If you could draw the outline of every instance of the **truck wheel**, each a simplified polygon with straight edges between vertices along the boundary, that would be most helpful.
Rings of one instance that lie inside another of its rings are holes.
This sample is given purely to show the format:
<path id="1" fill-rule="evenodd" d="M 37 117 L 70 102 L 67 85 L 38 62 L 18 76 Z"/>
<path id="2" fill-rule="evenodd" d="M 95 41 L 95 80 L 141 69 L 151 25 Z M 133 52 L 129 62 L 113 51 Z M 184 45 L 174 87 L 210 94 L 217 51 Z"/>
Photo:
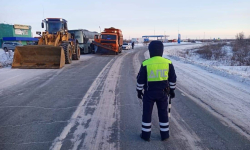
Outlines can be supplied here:
<path id="1" fill-rule="evenodd" d="M 79 60 L 80 59 L 80 55 L 81 53 L 78 43 L 75 50 L 76 54 L 73 54 L 73 60 Z"/>
<path id="2" fill-rule="evenodd" d="M 62 43 L 62 45 L 61 45 L 64 51 L 65 55 L 65 64 L 71 64 L 72 60 L 72 54 L 71 45 L 68 43 Z"/>
<path id="3" fill-rule="evenodd" d="M 92 53 L 91 52 L 91 50 L 89 46 L 88 48 L 88 54 Z"/>
<path id="4" fill-rule="evenodd" d="M 81 54 L 86 54 L 84 52 L 84 48 L 81 49 Z"/>

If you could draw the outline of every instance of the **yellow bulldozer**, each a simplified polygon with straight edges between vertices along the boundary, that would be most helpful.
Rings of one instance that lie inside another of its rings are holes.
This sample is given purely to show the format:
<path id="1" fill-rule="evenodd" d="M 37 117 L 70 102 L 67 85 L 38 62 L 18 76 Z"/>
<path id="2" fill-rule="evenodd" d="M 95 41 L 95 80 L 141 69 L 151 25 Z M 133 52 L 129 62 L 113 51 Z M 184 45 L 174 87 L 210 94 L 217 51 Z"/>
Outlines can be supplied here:
<path id="1" fill-rule="evenodd" d="M 80 49 L 77 41 L 74 36 L 76 35 L 68 33 L 67 20 L 60 18 L 47 18 L 42 21 L 41 27 L 47 29 L 41 35 L 41 32 L 37 32 L 41 37 L 39 38 L 38 45 L 31 45 L 16 47 L 14 51 L 14 56 L 12 66 L 12 68 L 20 68 L 27 69 L 31 68 L 48 69 L 53 69 L 62 68 L 65 64 L 69 64 L 74 60 L 80 60 Z"/>

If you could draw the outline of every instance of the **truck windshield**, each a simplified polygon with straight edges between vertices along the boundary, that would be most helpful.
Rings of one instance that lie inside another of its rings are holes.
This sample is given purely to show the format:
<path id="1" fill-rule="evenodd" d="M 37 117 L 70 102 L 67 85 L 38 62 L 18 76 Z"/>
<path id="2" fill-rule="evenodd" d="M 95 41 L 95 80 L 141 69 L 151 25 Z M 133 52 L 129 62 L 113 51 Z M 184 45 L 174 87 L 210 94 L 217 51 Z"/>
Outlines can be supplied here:
<path id="1" fill-rule="evenodd" d="M 51 34 L 56 33 L 62 29 L 62 24 L 63 26 L 62 22 L 47 22 L 47 31 Z"/>
<path id="2" fill-rule="evenodd" d="M 114 35 L 102 34 L 101 37 L 102 39 L 107 40 L 116 40 L 116 35 Z"/>
<path id="3" fill-rule="evenodd" d="M 79 43 L 84 43 L 83 39 L 83 35 L 82 31 L 74 31 L 75 39 L 77 39 Z"/>

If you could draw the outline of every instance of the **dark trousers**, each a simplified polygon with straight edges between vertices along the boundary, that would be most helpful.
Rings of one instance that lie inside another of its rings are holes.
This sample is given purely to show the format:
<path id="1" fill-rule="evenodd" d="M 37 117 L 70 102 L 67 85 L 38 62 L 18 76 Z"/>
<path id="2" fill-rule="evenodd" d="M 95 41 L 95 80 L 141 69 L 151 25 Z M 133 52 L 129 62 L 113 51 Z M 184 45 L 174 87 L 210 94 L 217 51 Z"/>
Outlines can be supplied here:
<path id="1" fill-rule="evenodd" d="M 169 131 L 168 112 L 168 97 L 165 91 L 155 91 L 153 92 L 149 91 L 145 91 L 143 98 L 143 107 L 142 126 L 142 137 L 146 139 L 149 139 L 151 134 L 151 125 L 152 127 L 151 120 L 152 112 L 155 101 L 157 106 L 158 112 L 159 122 L 161 138 L 164 139 L 169 138 Z"/>

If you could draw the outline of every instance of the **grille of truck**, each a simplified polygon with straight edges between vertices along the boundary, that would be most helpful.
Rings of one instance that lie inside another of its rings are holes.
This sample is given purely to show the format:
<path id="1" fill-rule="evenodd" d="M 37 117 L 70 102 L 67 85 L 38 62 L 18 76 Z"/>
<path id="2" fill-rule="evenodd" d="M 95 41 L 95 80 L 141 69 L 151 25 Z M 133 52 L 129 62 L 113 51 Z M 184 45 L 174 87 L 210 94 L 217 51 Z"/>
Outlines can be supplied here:
<path id="1" fill-rule="evenodd" d="M 116 41 L 101 41 L 101 43 L 116 43 Z"/>

